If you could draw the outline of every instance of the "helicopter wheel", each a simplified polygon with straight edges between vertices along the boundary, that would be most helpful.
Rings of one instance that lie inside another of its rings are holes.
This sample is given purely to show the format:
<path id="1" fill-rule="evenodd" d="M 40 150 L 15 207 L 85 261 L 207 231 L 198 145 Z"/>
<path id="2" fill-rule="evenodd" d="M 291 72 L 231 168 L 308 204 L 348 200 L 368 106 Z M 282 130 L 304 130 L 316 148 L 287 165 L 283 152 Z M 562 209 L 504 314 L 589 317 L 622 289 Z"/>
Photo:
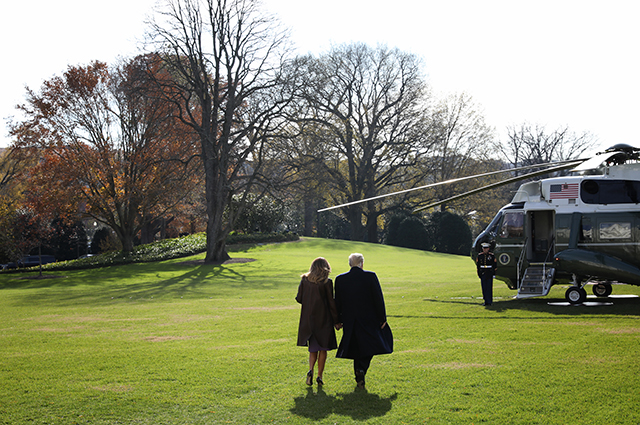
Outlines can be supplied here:
<path id="1" fill-rule="evenodd" d="M 583 288 L 577 287 L 569 287 L 565 293 L 565 298 L 572 304 L 581 304 L 585 301 L 587 296 L 586 292 Z"/>
<path id="2" fill-rule="evenodd" d="M 608 297 L 612 292 L 612 286 L 609 284 L 605 284 L 601 283 L 593 286 L 592 291 L 593 289 L 593 294 L 597 296 L 598 297 Z"/>

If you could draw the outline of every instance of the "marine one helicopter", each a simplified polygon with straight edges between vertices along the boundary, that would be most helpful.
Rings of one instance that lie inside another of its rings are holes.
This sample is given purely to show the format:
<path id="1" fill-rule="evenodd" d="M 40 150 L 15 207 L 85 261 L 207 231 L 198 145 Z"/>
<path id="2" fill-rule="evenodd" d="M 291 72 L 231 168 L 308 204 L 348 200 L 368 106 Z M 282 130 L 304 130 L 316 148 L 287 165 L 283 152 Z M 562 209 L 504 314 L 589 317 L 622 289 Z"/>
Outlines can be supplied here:
<path id="1" fill-rule="evenodd" d="M 496 278 L 505 282 L 509 288 L 517 290 L 516 298 L 527 298 L 547 295 L 554 284 L 571 284 L 564 296 L 571 304 L 582 304 L 587 296 L 585 284 L 593 283 L 593 293 L 599 297 L 608 297 L 612 292 L 612 283 L 622 283 L 640 286 L 640 150 L 625 144 L 618 144 L 589 159 L 535 165 L 548 168 L 490 185 L 425 206 L 414 211 L 429 208 L 501 185 L 564 169 L 570 169 L 570 175 L 523 183 L 509 204 L 501 208 L 487 227 L 476 237 L 471 250 L 471 257 L 475 260 L 482 243 L 489 242 L 498 261 Z M 443 182 L 326 208 L 322 211 L 401 193 L 478 177 L 470 177 Z"/>

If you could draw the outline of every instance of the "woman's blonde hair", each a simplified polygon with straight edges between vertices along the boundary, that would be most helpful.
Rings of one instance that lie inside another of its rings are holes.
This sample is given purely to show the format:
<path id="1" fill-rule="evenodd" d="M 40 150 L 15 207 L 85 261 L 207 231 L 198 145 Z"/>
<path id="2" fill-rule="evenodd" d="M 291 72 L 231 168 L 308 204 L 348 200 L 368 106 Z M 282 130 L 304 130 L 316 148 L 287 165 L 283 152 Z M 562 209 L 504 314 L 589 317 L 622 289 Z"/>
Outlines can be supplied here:
<path id="1" fill-rule="evenodd" d="M 315 283 L 323 283 L 327 280 L 330 273 L 331 269 L 330 265 L 326 259 L 322 257 L 317 257 L 319 258 L 314 259 L 310 267 L 309 272 L 302 275 L 302 277 L 306 277 L 310 282 Z"/>

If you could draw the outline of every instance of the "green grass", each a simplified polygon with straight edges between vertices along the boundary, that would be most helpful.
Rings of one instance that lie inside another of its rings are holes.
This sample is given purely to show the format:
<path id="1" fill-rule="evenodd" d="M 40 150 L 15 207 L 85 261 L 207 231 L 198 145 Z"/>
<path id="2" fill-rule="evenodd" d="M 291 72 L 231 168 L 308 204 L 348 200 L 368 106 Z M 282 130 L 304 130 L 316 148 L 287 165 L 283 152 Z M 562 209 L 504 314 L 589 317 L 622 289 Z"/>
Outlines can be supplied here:
<path id="1" fill-rule="evenodd" d="M 177 238 L 161 240 L 135 247 L 129 254 L 122 251 L 111 251 L 99 255 L 83 258 L 64 261 L 59 261 L 29 268 L 4 270 L 0 273 L 3 275 L 42 270 L 47 271 L 65 271 L 104 267 L 136 263 L 153 262 L 178 258 L 206 252 L 206 233 L 198 233 Z M 292 232 L 279 233 L 230 234 L 227 239 L 227 246 L 234 245 L 243 245 L 247 246 L 275 242 L 297 241 L 300 237 Z"/>
<path id="2" fill-rule="evenodd" d="M 404 424 L 479 424 L 640 424 L 640 321 L 640 298 L 614 298 L 612 306 L 568 307 L 549 305 L 549 301 L 563 301 L 564 288 L 555 286 L 550 297 L 518 301 L 504 284 L 496 282 L 493 309 L 481 308 L 480 287 L 470 258 L 353 242 L 306 239 L 299 242 L 265 245 L 231 253 L 233 258 L 250 258 L 256 261 L 218 266 L 183 264 L 186 259 L 85 270 L 46 273 L 47 279 L 24 279 L 25 274 L 0 275 L 0 424 Z M 386 299 L 388 319 L 395 335 L 395 353 L 374 358 L 367 379 L 368 392 L 355 391 L 351 362 L 329 356 L 323 391 L 304 385 L 308 354 L 305 348 L 296 346 L 299 306 L 294 300 L 300 276 L 316 256 L 326 256 L 333 268 L 332 276 L 347 270 L 347 255 L 358 250 L 365 255 L 365 268 L 378 272 Z M 614 286 L 614 294 L 640 294 L 638 286 Z"/>

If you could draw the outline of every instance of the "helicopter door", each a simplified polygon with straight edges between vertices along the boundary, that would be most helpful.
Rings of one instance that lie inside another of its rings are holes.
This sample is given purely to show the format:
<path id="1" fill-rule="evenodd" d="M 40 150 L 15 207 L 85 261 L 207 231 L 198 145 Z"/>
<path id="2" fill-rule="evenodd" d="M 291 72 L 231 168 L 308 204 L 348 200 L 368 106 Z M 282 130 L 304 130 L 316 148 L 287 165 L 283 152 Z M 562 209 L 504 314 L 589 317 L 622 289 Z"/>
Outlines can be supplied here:
<path id="1" fill-rule="evenodd" d="M 530 263 L 550 262 L 555 250 L 554 247 L 554 210 L 545 210 L 543 211 L 529 211 L 530 231 L 528 249 L 527 248 L 528 259 Z"/>

